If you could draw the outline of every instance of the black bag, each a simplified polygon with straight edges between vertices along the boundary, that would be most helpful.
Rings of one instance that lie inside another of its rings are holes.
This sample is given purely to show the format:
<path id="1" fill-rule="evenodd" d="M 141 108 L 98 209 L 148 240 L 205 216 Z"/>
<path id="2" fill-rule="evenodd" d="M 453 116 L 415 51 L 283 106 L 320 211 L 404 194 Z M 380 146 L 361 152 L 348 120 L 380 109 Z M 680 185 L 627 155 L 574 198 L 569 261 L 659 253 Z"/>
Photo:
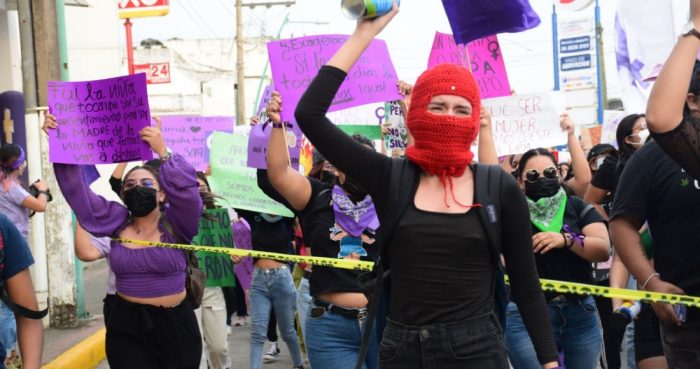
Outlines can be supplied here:
<path id="1" fill-rule="evenodd" d="M 194 309 L 200 308 L 202 302 L 206 280 L 207 276 L 205 272 L 198 267 L 198 259 L 193 251 L 183 250 L 186 260 L 186 277 L 185 286 L 187 297 Z M 163 223 L 166 230 L 179 244 L 189 244 L 174 232 L 172 227 L 168 221 L 164 219 Z"/>
<path id="2" fill-rule="evenodd" d="M 504 331 L 506 323 L 506 312 L 509 301 L 505 281 L 505 276 L 500 257 L 502 246 L 501 212 L 501 182 L 502 170 L 499 166 L 476 164 L 472 167 L 475 172 L 475 202 L 483 205 L 479 209 L 479 215 L 486 232 L 488 241 L 491 248 L 494 265 L 497 265 L 494 281 L 494 311 Z M 382 259 L 383 252 L 376 262 L 374 271 L 361 276 L 360 282 L 369 300 L 368 311 L 360 350 L 356 364 L 355 369 L 361 369 L 368 350 L 374 321 L 377 316 L 380 302 L 387 294 L 384 288 L 384 279 L 390 277 L 390 272 Z M 392 173 L 390 181 L 390 189 L 398 188 L 397 181 L 401 179 L 404 167 L 398 165 L 396 160 L 391 167 Z M 392 203 L 399 203 L 399 209 L 404 209 L 406 204 L 401 203 L 413 200 L 404 194 L 403 200 L 398 190 L 393 192 Z M 401 216 L 397 216 L 396 219 L 390 219 L 389 224 L 382 224 L 379 231 L 393 229 Z M 383 251 L 388 245 L 381 244 Z M 387 244 L 389 239 L 384 239 Z M 399 215 L 404 211 L 399 211 Z"/>
<path id="3" fill-rule="evenodd" d="M 1 277 L 4 267 L 4 235 L 0 230 L 0 300 L 12 311 L 16 314 L 20 315 L 29 319 L 38 320 L 43 319 L 48 313 L 48 307 L 41 311 L 30 310 L 20 305 L 14 303 L 9 296 L 6 289 L 6 280 Z"/>

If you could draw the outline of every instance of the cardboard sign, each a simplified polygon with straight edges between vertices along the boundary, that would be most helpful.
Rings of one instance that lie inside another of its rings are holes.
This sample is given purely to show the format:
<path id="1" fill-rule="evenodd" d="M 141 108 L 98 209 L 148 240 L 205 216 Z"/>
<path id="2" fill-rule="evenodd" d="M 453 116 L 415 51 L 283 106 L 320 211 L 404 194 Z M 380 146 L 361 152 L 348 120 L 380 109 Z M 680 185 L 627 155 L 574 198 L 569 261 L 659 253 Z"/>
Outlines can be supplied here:
<path id="1" fill-rule="evenodd" d="M 302 95 L 316 75 L 318 71 L 335 53 L 350 36 L 344 35 L 317 35 L 269 42 L 267 46 L 275 89 L 280 92 L 286 107 L 282 112 L 282 119 L 287 120 L 293 119 L 293 113 Z M 399 99 L 400 97 L 396 86 L 398 79 L 385 42 L 381 40 L 374 40 L 349 72 L 330 107 L 330 111 L 340 110 L 356 106 Z"/>
<path id="2" fill-rule="evenodd" d="M 483 106 L 491 110 L 492 118 L 492 128 L 498 156 L 523 153 L 530 149 L 541 147 L 552 147 L 567 143 L 566 134 L 560 127 L 560 116 L 564 111 L 564 102 L 561 93 L 551 92 L 538 93 L 519 95 L 482 100 Z"/>
<path id="3" fill-rule="evenodd" d="M 384 140 L 385 150 L 388 156 L 393 157 L 403 157 L 408 144 L 408 132 L 401 107 L 398 101 L 386 102 L 386 123 L 389 129 L 389 134 L 384 136 Z"/>
<path id="4" fill-rule="evenodd" d="M 457 45 L 455 42 L 452 34 L 448 34 L 436 32 L 428 63 L 428 69 L 432 68 L 438 65 L 447 63 L 456 64 L 469 69 L 469 57 L 466 49 L 464 45 Z"/>
<path id="5" fill-rule="evenodd" d="M 223 198 L 225 203 L 228 207 L 288 217 L 294 216 L 287 208 L 265 195 L 257 184 L 257 177 L 255 168 L 247 168 L 248 138 L 244 136 L 214 132 L 212 139 L 212 146 L 210 160 L 212 175 L 208 178 L 213 192 Z"/>
<path id="6" fill-rule="evenodd" d="M 236 248 L 240 249 L 251 250 L 252 248 L 252 238 L 250 226 L 245 219 L 241 218 L 233 225 L 233 232 Z M 243 291 L 249 290 L 252 281 L 254 269 L 253 258 L 243 258 L 242 262 L 235 267 L 234 272 L 240 283 Z"/>
<path id="7" fill-rule="evenodd" d="M 267 150 L 271 133 L 273 129 L 272 124 L 265 122 L 254 126 L 250 132 L 248 144 L 247 166 L 252 168 L 267 169 Z M 299 165 L 302 133 L 295 120 L 284 121 L 287 147 L 290 157 L 291 166 L 298 171 Z"/>
<path id="8" fill-rule="evenodd" d="M 223 208 L 217 209 L 209 209 L 205 210 L 205 214 L 216 220 L 209 220 L 204 217 L 200 218 L 199 232 L 192 240 L 192 244 L 206 246 L 218 246 L 232 248 L 235 246 L 231 227 L 231 223 L 227 209 Z M 207 273 L 206 287 L 231 287 L 235 286 L 234 266 L 228 255 L 200 251 L 196 253 L 199 268 Z"/>
<path id="9" fill-rule="evenodd" d="M 49 134 L 49 161 L 56 163 L 81 164 L 104 164 L 153 159 L 153 154 L 148 144 L 143 141 L 139 134 L 140 130 L 151 124 L 151 119 L 146 86 L 146 77 L 144 73 L 95 81 L 73 82 L 50 81 L 47 88 L 49 112 L 55 115 L 59 127 Z"/>
<path id="10" fill-rule="evenodd" d="M 469 43 L 467 47 L 469 54 L 469 59 L 471 67 L 471 71 L 475 78 L 479 86 L 481 93 L 481 98 L 484 99 L 511 95 L 511 91 L 503 57 L 497 36 L 494 35 L 479 39 Z"/>
<path id="11" fill-rule="evenodd" d="M 173 152 L 181 155 L 198 171 L 206 171 L 209 164 L 210 136 L 216 131 L 232 133 L 235 122 L 233 117 L 211 117 L 189 116 L 161 116 L 162 127 L 162 133 L 165 143 Z"/>

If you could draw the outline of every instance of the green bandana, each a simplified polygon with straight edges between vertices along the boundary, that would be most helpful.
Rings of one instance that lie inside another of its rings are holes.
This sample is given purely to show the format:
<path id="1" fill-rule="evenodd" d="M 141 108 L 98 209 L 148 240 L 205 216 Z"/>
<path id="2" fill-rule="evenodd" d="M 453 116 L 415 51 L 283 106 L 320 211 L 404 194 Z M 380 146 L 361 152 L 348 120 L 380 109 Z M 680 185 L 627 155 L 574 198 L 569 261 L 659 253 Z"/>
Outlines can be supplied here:
<path id="1" fill-rule="evenodd" d="M 529 198 L 527 200 L 531 217 L 531 221 L 540 231 L 547 232 L 560 232 L 563 226 L 564 215 L 567 202 L 567 197 L 564 190 L 560 189 L 555 195 L 547 198 L 541 198 L 536 202 Z"/>

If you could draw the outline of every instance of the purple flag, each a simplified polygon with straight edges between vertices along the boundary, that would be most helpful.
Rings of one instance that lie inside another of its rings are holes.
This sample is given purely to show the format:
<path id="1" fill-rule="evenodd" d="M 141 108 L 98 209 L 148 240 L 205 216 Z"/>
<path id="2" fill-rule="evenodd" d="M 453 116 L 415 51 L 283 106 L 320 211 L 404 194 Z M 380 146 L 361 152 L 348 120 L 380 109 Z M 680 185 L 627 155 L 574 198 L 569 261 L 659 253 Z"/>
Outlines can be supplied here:
<path id="1" fill-rule="evenodd" d="M 535 27 L 540 24 L 540 19 L 527 0 L 503 0 L 499 1 L 489 0 L 442 0 L 457 44 L 465 44 L 484 37 L 509 32 L 521 32 Z"/>

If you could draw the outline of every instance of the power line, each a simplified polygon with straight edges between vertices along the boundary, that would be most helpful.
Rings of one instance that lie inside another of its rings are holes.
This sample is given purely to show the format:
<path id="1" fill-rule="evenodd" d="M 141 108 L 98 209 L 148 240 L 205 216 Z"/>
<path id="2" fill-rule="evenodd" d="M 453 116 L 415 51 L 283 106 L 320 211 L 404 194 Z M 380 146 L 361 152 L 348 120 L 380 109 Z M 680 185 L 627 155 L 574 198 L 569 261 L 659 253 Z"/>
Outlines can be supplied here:
<path id="1" fill-rule="evenodd" d="M 186 1 L 182 1 L 178 0 L 178 2 L 188 16 L 203 33 L 209 33 L 210 37 L 217 38 L 216 34 L 208 25 L 206 21 L 195 11 L 194 14 L 196 16 L 200 19 L 196 20 L 192 12 L 190 12 L 189 8 L 185 6 Z"/>

